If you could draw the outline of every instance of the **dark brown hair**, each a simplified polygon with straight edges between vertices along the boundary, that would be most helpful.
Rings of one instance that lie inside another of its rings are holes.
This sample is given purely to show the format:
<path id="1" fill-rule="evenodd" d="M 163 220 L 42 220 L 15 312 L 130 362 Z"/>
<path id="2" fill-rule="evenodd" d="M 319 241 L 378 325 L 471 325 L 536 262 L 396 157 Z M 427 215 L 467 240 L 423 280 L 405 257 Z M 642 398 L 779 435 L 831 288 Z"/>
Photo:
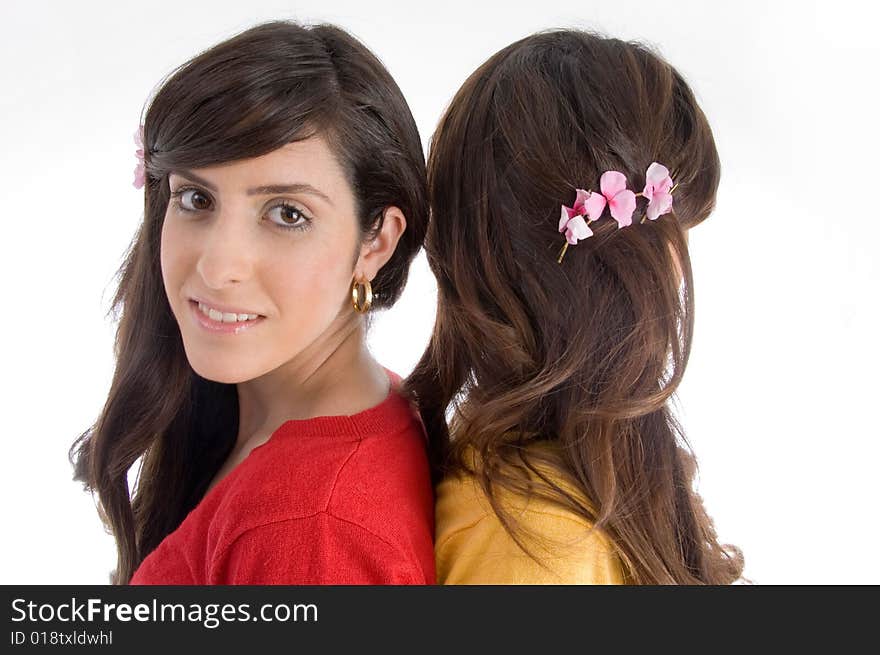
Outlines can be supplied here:
<path id="1" fill-rule="evenodd" d="M 619 551 L 628 583 L 729 583 L 739 578 L 744 564 L 739 549 L 719 545 L 712 523 L 692 485 L 696 462 L 668 405 L 689 361 L 693 326 L 693 280 L 684 231 L 705 220 L 714 207 L 720 167 L 712 132 L 688 85 L 675 69 L 643 45 L 578 31 L 560 30 L 531 35 L 499 51 L 469 77 L 452 101 L 433 137 L 427 166 L 432 219 L 424 247 L 438 282 L 438 314 L 429 346 L 407 383 L 431 436 L 435 476 L 474 471 L 504 525 L 524 549 L 523 530 L 496 497 L 501 490 L 540 495 L 571 510 L 607 532 Z M 610 217 L 591 224 L 595 235 L 569 248 L 561 265 L 556 257 L 565 240 L 557 230 L 561 204 L 572 205 L 576 188 L 595 189 L 604 170 L 622 171 L 632 189 L 640 191 L 650 162 L 666 164 L 677 183 L 673 212 L 639 225 L 645 203 L 641 200 L 632 226 L 620 230 Z M 570 493 L 539 464 L 548 465 L 581 493 Z M 527 445 L 537 441 L 557 443 L 559 456 Z M 473 467 L 465 454 L 473 447 L 481 465 Z"/>
<path id="2" fill-rule="evenodd" d="M 180 333 L 163 288 L 159 256 L 160 233 L 169 198 L 169 172 L 182 168 L 195 168 L 264 155 L 286 144 L 318 134 L 328 139 L 354 190 L 363 238 L 371 238 L 381 227 L 384 208 L 394 205 L 403 211 L 408 223 L 393 255 L 373 280 L 374 308 L 392 306 L 404 287 L 410 263 L 424 239 L 427 221 L 424 156 L 416 125 L 400 90 L 380 61 L 361 43 L 339 28 L 327 25 L 304 27 L 288 21 L 273 21 L 253 27 L 205 51 L 173 72 L 150 103 L 144 120 L 146 185 L 144 219 L 121 268 L 119 285 L 112 307 L 119 315 L 115 349 L 117 363 L 108 398 L 96 423 L 73 443 L 70 454 L 77 479 L 99 496 L 99 513 L 117 541 L 118 566 L 111 576 L 112 583 L 126 584 L 139 564 L 194 508 L 234 445 L 238 427 L 238 405 L 235 385 L 215 383 L 197 376 L 187 362 Z M 143 457 L 135 492 L 130 495 L 126 474 L 139 457 Z"/>

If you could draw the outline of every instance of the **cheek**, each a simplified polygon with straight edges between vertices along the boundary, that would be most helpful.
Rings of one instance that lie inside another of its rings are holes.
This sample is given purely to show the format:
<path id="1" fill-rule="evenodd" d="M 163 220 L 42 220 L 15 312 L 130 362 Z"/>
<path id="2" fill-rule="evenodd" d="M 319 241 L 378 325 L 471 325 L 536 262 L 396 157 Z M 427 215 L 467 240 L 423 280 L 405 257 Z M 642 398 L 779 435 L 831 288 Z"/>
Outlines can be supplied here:
<path id="1" fill-rule="evenodd" d="M 168 221 L 164 220 L 160 236 L 160 264 L 162 273 L 163 281 L 165 281 L 167 287 L 167 281 L 169 270 L 169 264 L 172 258 L 172 254 L 169 250 Z"/>
<path id="2" fill-rule="evenodd" d="M 174 226 L 173 221 L 164 220 L 160 241 L 160 265 L 164 287 L 173 311 L 177 312 L 178 292 L 185 278 L 186 258 L 187 248 L 184 236 Z"/>
<path id="3" fill-rule="evenodd" d="M 340 244 L 332 248 L 313 242 L 292 248 L 283 259 L 272 258 L 271 266 L 261 268 L 261 283 L 273 299 L 278 315 L 278 320 L 274 325 L 277 330 L 275 343 L 280 345 L 286 358 L 300 351 L 321 338 L 345 310 L 345 302 L 348 295 L 352 272 L 349 268 L 348 258 L 339 255 Z"/>
<path id="4" fill-rule="evenodd" d="M 347 267 L 348 263 L 334 254 L 332 258 L 302 257 L 292 259 L 297 262 L 295 266 L 290 265 L 291 259 L 275 263 L 268 269 L 264 269 L 263 280 L 271 280 L 270 284 L 274 287 L 272 294 L 278 302 L 280 311 L 286 322 L 292 320 L 302 323 L 315 323 L 314 329 L 320 331 L 338 312 L 349 291 L 351 272 Z M 307 329 L 309 333 L 315 330 Z"/>

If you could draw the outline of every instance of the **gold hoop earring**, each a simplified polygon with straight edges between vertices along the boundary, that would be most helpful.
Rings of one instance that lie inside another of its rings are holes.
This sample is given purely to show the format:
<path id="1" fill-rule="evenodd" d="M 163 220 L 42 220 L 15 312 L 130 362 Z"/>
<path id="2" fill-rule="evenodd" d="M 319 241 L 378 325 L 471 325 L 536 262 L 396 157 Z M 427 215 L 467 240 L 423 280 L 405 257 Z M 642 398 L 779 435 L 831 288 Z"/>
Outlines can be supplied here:
<path id="1" fill-rule="evenodd" d="M 362 314 L 366 313 L 370 309 L 373 298 L 371 284 L 369 280 L 364 280 L 360 284 L 356 281 L 352 282 L 351 290 L 352 304 L 355 311 Z M 363 304 L 360 300 L 361 296 L 359 286 L 363 286 Z"/>

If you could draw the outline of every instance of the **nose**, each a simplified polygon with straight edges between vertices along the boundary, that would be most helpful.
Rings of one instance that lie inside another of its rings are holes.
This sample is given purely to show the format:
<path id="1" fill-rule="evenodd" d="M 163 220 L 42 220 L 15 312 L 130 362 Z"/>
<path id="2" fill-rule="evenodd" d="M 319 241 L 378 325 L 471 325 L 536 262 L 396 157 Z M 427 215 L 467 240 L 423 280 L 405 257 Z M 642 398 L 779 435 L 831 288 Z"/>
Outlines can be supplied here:
<path id="1" fill-rule="evenodd" d="M 247 228 L 247 221 L 231 212 L 216 214 L 204 233 L 204 239 L 197 265 L 197 271 L 207 286 L 213 289 L 221 289 L 247 281 L 253 275 L 254 261 L 254 248 L 250 241 Z"/>

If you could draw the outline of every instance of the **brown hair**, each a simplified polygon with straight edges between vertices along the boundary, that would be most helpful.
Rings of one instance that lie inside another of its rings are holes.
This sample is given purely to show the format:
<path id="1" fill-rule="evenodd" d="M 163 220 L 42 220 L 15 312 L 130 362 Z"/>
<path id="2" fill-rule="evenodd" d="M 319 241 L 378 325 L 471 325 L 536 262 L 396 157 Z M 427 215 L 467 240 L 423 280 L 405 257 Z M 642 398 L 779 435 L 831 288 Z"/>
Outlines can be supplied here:
<path id="1" fill-rule="evenodd" d="M 738 548 L 721 546 L 701 500 L 692 488 L 696 462 L 668 405 L 688 363 L 693 327 L 693 281 L 684 230 L 704 221 L 714 207 L 720 165 L 711 130 L 688 85 L 674 68 L 644 46 L 579 31 L 561 30 L 531 35 L 501 50 L 472 74 L 457 93 L 434 134 L 427 168 L 432 218 L 424 247 L 438 282 L 438 313 L 430 344 L 407 383 L 433 441 L 432 458 L 436 478 L 468 470 L 476 473 L 502 523 L 523 548 L 523 532 L 496 496 L 501 489 L 543 496 L 583 517 L 610 534 L 623 562 L 628 583 L 730 583 L 741 576 L 744 561 Z M 569 248 L 561 266 L 556 259 L 564 238 L 557 230 L 561 204 L 572 205 L 576 187 L 596 189 L 603 170 L 623 171 L 632 189 L 639 190 L 652 160 L 667 165 L 677 183 L 673 212 L 639 225 L 645 205 L 639 204 L 632 226 L 620 230 L 610 217 L 591 224 L 595 235 Z M 548 464 L 582 494 L 573 494 L 537 468 Z M 527 445 L 539 441 L 557 443 L 558 457 Z M 472 447 L 482 465 L 472 468 L 466 454 Z"/>
<path id="2" fill-rule="evenodd" d="M 139 564 L 194 508 L 234 445 L 238 427 L 238 405 L 235 385 L 215 383 L 197 376 L 187 362 L 180 333 L 163 288 L 159 259 L 160 234 L 169 198 L 169 172 L 182 168 L 196 168 L 263 155 L 286 144 L 320 134 L 328 139 L 354 190 L 362 235 L 367 240 L 381 228 L 384 208 L 394 205 L 403 211 L 408 223 L 393 255 L 372 282 L 375 308 L 392 306 L 404 287 L 410 263 L 424 239 L 427 221 L 424 156 L 417 128 L 400 90 L 379 60 L 361 43 L 342 30 L 326 24 L 307 28 L 285 20 L 260 24 L 210 48 L 175 70 L 150 103 L 144 121 L 146 185 L 144 219 L 120 270 L 120 280 L 112 308 L 120 314 L 115 347 L 117 363 L 107 401 L 96 423 L 76 440 L 70 451 L 76 479 L 100 496 L 99 513 L 117 541 L 118 566 L 111 576 L 112 583 L 126 584 Z M 130 496 L 126 473 L 143 456 L 135 494 Z"/>

